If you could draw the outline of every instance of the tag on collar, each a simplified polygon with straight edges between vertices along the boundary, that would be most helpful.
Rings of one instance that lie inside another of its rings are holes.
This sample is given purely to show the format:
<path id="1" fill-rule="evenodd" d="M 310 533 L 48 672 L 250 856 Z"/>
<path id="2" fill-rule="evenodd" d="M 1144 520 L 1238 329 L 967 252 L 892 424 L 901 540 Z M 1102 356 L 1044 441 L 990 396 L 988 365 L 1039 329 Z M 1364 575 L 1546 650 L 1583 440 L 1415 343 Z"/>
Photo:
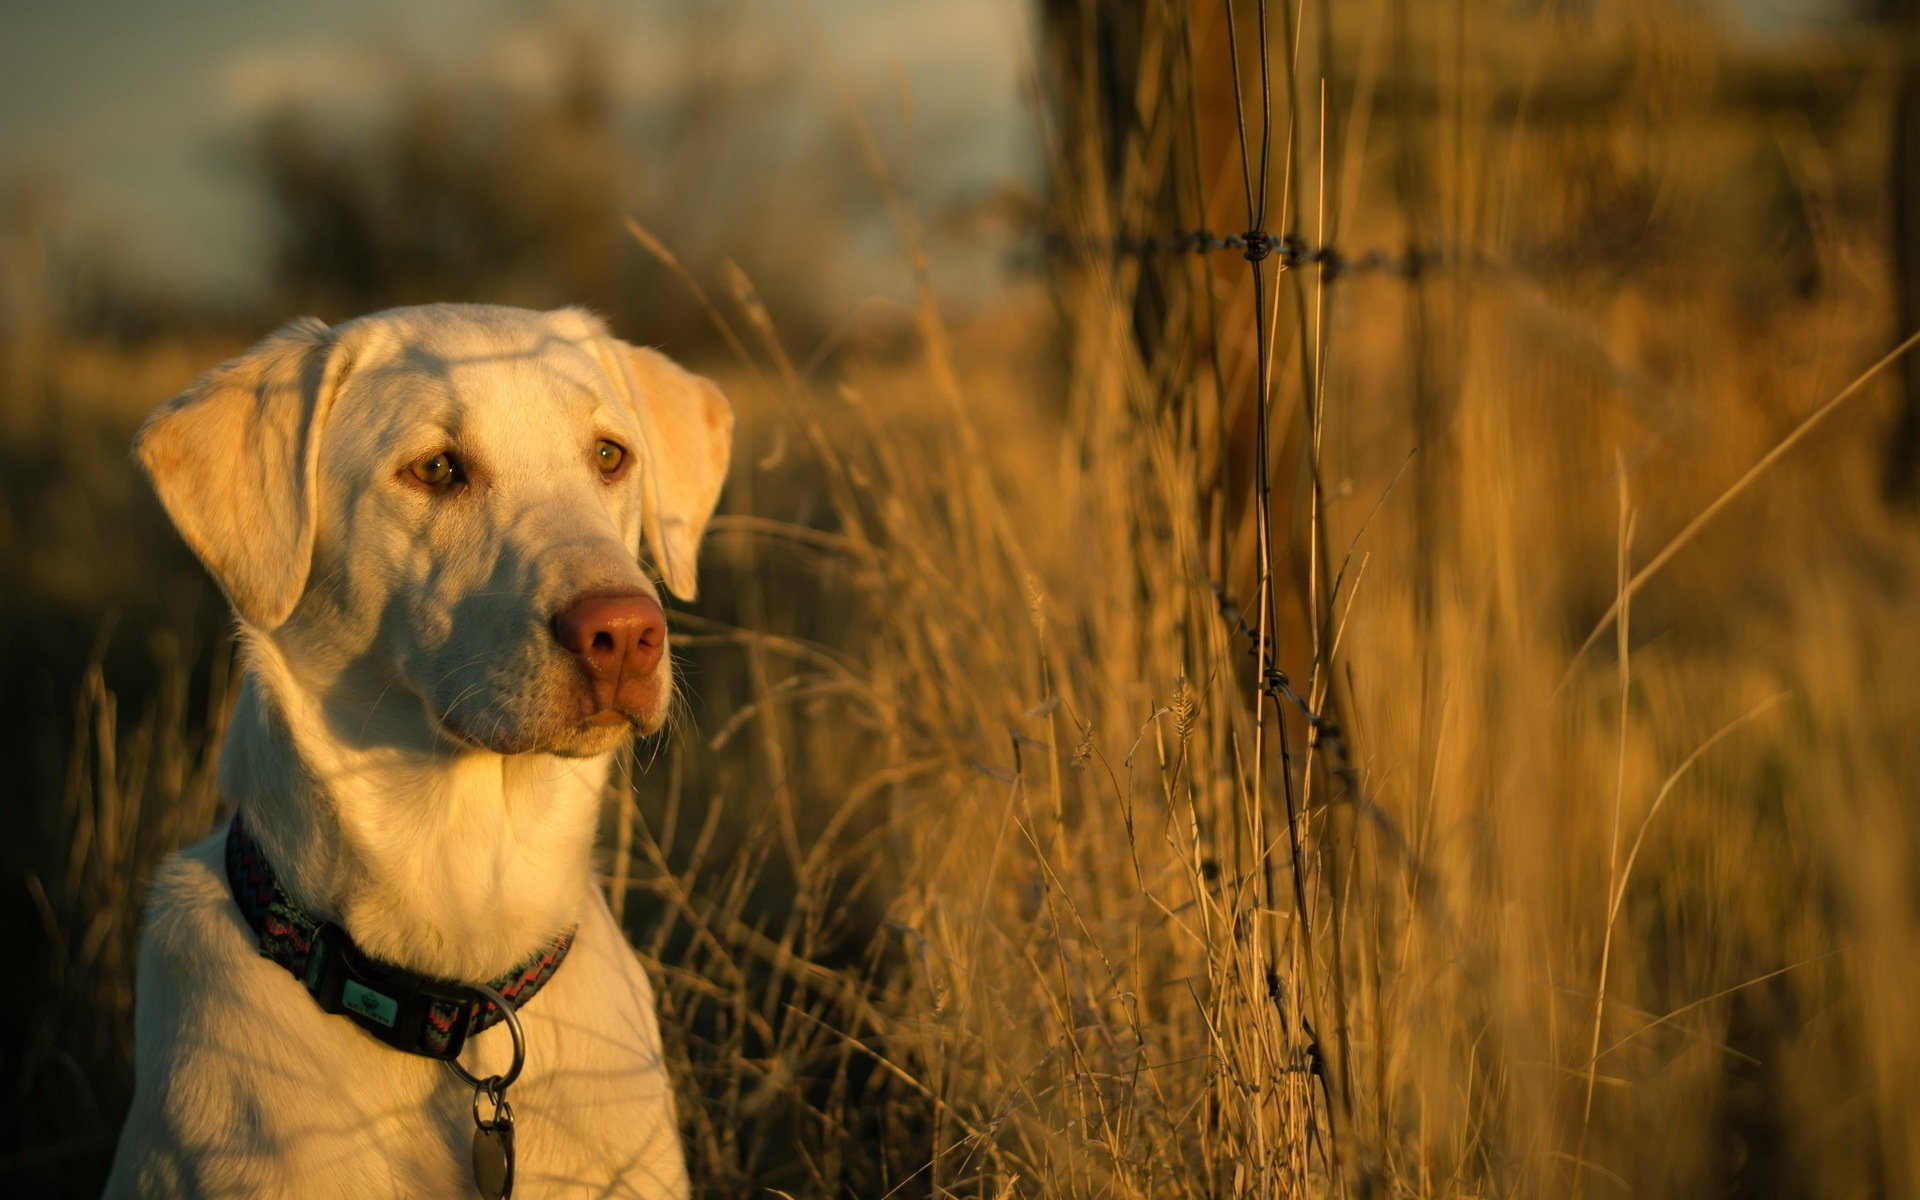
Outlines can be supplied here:
<path id="1" fill-rule="evenodd" d="M 363 957 L 344 930 L 330 922 L 317 929 L 304 982 L 317 1004 L 326 1012 L 347 1016 L 377 1039 L 398 1050 L 437 1059 L 454 1059 L 463 1047 L 473 1014 L 484 999 L 472 989 Z"/>

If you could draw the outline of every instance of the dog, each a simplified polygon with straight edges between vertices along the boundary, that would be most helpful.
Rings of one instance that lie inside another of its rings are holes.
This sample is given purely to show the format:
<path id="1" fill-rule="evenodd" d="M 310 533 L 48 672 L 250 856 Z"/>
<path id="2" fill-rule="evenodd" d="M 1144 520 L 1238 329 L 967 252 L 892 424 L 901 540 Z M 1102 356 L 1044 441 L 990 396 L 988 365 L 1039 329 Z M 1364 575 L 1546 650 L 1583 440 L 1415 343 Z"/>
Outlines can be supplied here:
<path id="1" fill-rule="evenodd" d="M 156 409 L 138 435 L 134 452 L 176 528 L 232 604 L 245 671 L 216 776 L 235 823 L 160 865 L 147 904 L 136 983 L 136 1093 L 106 1191 L 108 1196 L 454 1197 L 478 1195 L 684 1197 L 689 1187 L 650 984 L 608 908 L 590 861 L 612 754 L 632 736 L 658 732 L 671 704 L 674 670 L 659 593 L 639 557 L 644 542 L 670 592 L 692 599 L 698 546 L 727 475 L 734 415 L 720 389 L 656 352 L 617 340 L 588 312 L 431 304 L 328 325 L 297 319 Z"/>

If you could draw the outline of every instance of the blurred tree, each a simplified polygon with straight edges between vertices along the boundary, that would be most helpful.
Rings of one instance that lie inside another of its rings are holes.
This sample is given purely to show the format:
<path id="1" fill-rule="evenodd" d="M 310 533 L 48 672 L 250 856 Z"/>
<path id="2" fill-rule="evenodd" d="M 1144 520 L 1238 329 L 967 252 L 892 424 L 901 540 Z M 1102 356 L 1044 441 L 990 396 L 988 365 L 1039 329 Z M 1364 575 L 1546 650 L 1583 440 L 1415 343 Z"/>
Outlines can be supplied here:
<path id="1" fill-rule="evenodd" d="M 580 302 L 606 309 L 616 302 L 621 226 L 620 183 L 606 60 L 588 39 L 576 36 L 566 47 L 559 82 L 550 92 L 523 98 L 477 92 L 428 79 L 409 82 L 386 121 L 362 137 L 331 136 L 314 113 L 289 105 L 269 116 L 255 141 L 255 164 L 272 203 L 276 285 L 291 303 L 339 318 L 398 304 L 458 298 L 539 306 Z"/>
<path id="2" fill-rule="evenodd" d="M 622 333 L 694 358 L 716 349 L 715 330 L 680 278 L 632 241 L 624 223 L 629 214 L 659 239 L 710 295 L 726 298 L 746 279 L 793 345 L 825 337 L 832 307 L 872 283 L 837 252 L 850 227 L 872 227 L 879 210 L 850 133 L 798 102 L 793 58 L 764 46 L 764 32 L 703 10 L 680 33 L 686 52 L 667 55 L 673 74 L 637 74 L 603 33 L 571 26 L 545 30 L 530 52 L 540 84 L 489 77 L 485 65 L 443 72 L 410 55 L 398 61 L 372 121 L 309 101 L 286 101 L 263 118 L 246 148 L 246 165 L 266 193 L 277 308 L 339 319 L 402 304 L 457 300 L 543 307 L 581 303 L 601 313 Z"/>
<path id="3" fill-rule="evenodd" d="M 12 362 L 36 347 L 43 350 L 62 337 L 104 338 L 125 346 L 187 325 L 189 306 L 176 290 L 148 269 L 127 229 L 87 212 L 68 179 L 57 169 L 31 164 L 0 177 L 0 261 L 8 268 L 0 274 L 0 360 Z M 0 422 L 18 416 L 20 388 L 0 370 L 0 392 L 10 403 L 0 403 Z"/>

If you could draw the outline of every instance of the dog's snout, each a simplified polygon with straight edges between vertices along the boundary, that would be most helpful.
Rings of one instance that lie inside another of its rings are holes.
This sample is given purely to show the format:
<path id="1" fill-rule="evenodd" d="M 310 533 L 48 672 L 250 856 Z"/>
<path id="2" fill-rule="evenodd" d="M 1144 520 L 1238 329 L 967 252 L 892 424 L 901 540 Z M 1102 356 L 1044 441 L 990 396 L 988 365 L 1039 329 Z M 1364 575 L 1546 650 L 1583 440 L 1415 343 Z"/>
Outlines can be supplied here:
<path id="1" fill-rule="evenodd" d="M 654 672 L 665 648 L 667 636 L 666 617 L 657 600 L 642 591 L 589 595 L 577 598 L 552 617 L 551 628 L 558 643 L 584 665 L 595 681 L 611 684 L 646 678 Z"/>

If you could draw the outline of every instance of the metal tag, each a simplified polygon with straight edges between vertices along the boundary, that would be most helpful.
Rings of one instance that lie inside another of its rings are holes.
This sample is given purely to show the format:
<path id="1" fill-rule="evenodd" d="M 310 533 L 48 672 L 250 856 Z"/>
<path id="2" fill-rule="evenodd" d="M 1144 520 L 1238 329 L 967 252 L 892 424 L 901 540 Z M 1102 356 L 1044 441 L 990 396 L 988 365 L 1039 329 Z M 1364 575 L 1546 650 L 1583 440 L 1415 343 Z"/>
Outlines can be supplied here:
<path id="1" fill-rule="evenodd" d="M 514 1177 L 513 1127 L 509 1118 L 477 1126 L 472 1145 L 472 1166 L 478 1193 L 486 1200 L 507 1200 L 511 1195 Z"/>

